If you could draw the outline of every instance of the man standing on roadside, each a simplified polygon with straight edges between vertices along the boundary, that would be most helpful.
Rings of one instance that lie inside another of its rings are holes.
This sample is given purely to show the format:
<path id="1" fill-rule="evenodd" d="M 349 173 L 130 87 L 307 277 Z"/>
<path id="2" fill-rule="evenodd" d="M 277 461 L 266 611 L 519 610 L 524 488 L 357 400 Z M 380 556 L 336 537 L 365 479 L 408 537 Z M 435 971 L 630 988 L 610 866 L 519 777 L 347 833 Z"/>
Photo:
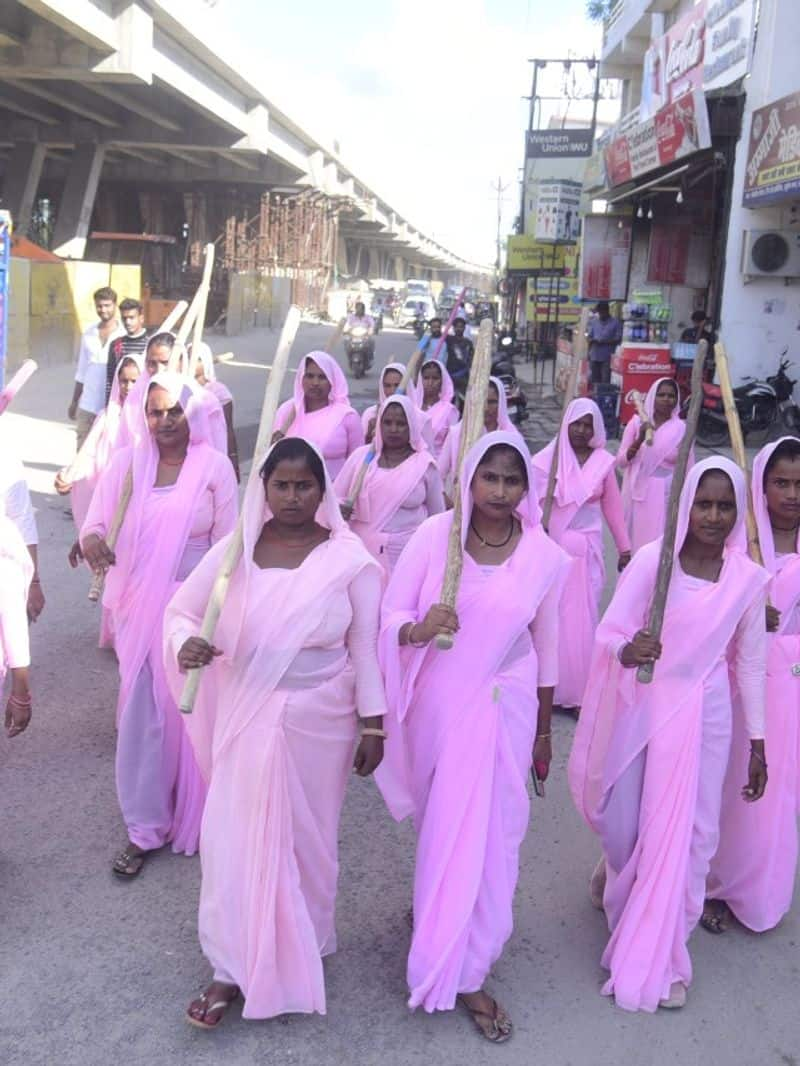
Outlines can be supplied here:
<path id="1" fill-rule="evenodd" d="M 601 300 L 595 307 L 596 317 L 590 321 L 587 332 L 589 343 L 589 358 L 592 384 L 610 384 L 611 358 L 622 339 L 622 325 L 618 319 L 611 317 L 609 303 Z"/>
<path id="2" fill-rule="evenodd" d="M 143 305 L 137 299 L 125 298 L 119 305 L 119 313 L 125 333 L 113 339 L 108 346 L 105 399 L 108 404 L 115 374 L 122 360 L 130 356 L 138 356 L 143 357 L 147 346 L 148 336 L 145 326 Z"/>
<path id="3" fill-rule="evenodd" d="M 77 449 L 81 447 L 96 417 L 105 407 L 106 372 L 108 356 L 107 350 L 109 343 L 123 332 L 117 316 L 117 294 L 111 287 L 102 287 L 93 294 L 98 322 L 90 326 L 82 335 L 79 350 L 73 395 L 68 411 L 68 417 L 76 422 Z"/>

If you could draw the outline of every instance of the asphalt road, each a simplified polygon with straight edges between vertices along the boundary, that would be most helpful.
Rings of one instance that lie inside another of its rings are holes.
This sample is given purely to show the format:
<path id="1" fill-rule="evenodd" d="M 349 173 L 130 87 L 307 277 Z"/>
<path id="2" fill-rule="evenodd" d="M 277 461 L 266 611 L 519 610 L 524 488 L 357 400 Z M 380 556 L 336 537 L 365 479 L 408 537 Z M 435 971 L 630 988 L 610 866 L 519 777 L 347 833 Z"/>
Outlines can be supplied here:
<path id="1" fill-rule="evenodd" d="M 568 798 L 564 773 L 573 727 L 563 718 L 554 722 L 555 761 L 545 800 L 532 799 L 532 822 L 522 853 L 514 932 L 490 984 L 515 1019 L 516 1037 L 501 1049 L 484 1044 L 461 1012 L 432 1016 L 406 1010 L 404 970 L 409 935 L 404 916 L 410 902 L 414 842 L 409 827 L 391 822 L 372 782 L 352 781 L 341 823 L 341 872 L 338 911 L 340 952 L 326 962 L 328 1015 L 247 1023 L 234 1007 L 219 1031 L 207 1034 L 185 1025 L 182 1012 L 209 976 L 195 936 L 200 862 L 164 852 L 152 857 L 138 881 L 120 884 L 110 873 L 110 859 L 124 840 L 113 779 L 116 672 L 112 655 L 95 649 L 98 614 L 86 601 L 87 576 L 68 571 L 64 556 L 74 533 L 61 501 L 46 491 L 56 469 L 69 457 L 70 433 L 63 416 L 70 375 L 64 370 L 43 370 L 18 400 L 8 422 L 28 463 L 39 514 L 43 579 L 49 603 L 33 634 L 35 718 L 27 734 L 11 742 L 0 738 L 0 899 L 3 911 L 0 932 L 1 1066 L 97 1066 L 163 1063 L 181 1065 L 274 1063 L 302 1066 L 425 1066 L 501 1062 L 514 1066 L 619 1066 L 794 1064 L 800 1062 L 800 1025 L 797 1008 L 800 924 L 796 911 L 774 932 L 758 937 L 737 929 L 715 938 L 699 930 L 691 941 L 696 976 L 684 1011 L 634 1016 L 618 1010 L 599 995 L 605 921 L 589 904 L 587 882 L 597 851 Z M 253 435 L 275 336 L 265 332 L 233 343 L 215 338 L 215 351 L 235 346 L 236 359 L 220 370 L 235 395 L 239 423 Z M 382 334 L 376 369 L 353 389 L 359 409 L 374 399 L 378 364 L 409 353 L 414 341 L 408 331 Z M 292 358 L 324 341 L 327 329 L 304 325 Z"/>

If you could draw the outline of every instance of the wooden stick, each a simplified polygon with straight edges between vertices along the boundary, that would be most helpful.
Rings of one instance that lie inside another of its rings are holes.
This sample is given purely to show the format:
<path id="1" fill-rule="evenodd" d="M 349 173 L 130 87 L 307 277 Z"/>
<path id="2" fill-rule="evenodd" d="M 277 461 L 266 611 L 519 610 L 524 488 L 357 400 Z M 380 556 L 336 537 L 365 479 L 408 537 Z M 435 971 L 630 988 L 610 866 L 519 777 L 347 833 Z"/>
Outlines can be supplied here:
<path id="1" fill-rule="evenodd" d="M 186 311 L 189 305 L 186 300 L 180 300 L 173 308 L 166 318 L 154 333 L 170 332 L 181 317 Z"/>
<path id="2" fill-rule="evenodd" d="M 694 440 L 703 397 L 702 382 L 703 371 L 707 350 L 707 341 L 701 340 L 698 344 L 691 379 L 691 399 L 686 421 L 686 429 L 678 452 L 669 497 L 665 530 L 663 536 L 656 583 L 646 631 L 656 639 L 660 639 L 667 597 L 672 574 L 680 497 L 685 479 L 690 453 Z M 641 683 L 651 683 L 654 672 L 654 662 L 639 665 L 636 679 Z"/>
<path id="3" fill-rule="evenodd" d="M 109 548 L 114 551 L 126 513 L 132 496 L 133 486 L 133 470 L 132 466 L 128 469 L 123 486 L 122 493 L 105 539 Z M 102 596 L 105 580 L 105 570 L 94 573 L 87 598 L 95 604 Z"/>
<path id="4" fill-rule="evenodd" d="M 300 308 L 291 305 L 283 326 L 265 391 L 257 439 L 247 484 L 258 479 L 262 456 L 269 446 L 282 385 L 291 349 L 301 318 Z M 232 576 L 241 558 L 243 549 L 243 519 L 241 514 L 225 552 L 205 612 L 199 636 L 208 643 L 212 643 L 217 624 L 223 608 Z M 201 668 L 195 668 L 187 672 L 179 706 L 183 713 L 192 713 L 201 677 Z"/>
<path id="5" fill-rule="evenodd" d="M 204 270 L 200 287 L 197 311 L 193 325 L 193 332 L 192 349 L 187 372 L 190 380 L 194 381 L 199 355 L 199 350 L 202 340 L 207 310 L 208 299 L 213 270 L 215 247 L 213 243 L 206 245 L 205 254 Z"/>
<path id="6" fill-rule="evenodd" d="M 542 512 L 542 526 L 547 533 L 552 510 L 558 472 L 559 439 L 569 405 L 576 396 L 578 379 L 582 359 L 572 354 L 572 364 L 564 395 L 561 417 L 549 468 L 547 485 Z"/>
<path id="7" fill-rule="evenodd" d="M 374 461 L 376 453 L 373 445 L 366 454 L 358 473 L 350 494 L 346 501 L 346 505 L 352 510 L 361 492 L 369 466 Z M 416 373 L 418 365 L 422 359 L 422 350 L 418 345 L 405 369 L 401 382 L 394 395 L 405 395 L 409 384 Z"/>
<path id="8" fill-rule="evenodd" d="M 646 427 L 645 434 L 645 441 L 647 445 L 652 446 L 654 438 L 654 432 L 652 424 L 651 424 L 644 405 L 645 398 L 642 393 L 636 390 L 630 390 L 626 397 L 626 402 L 633 405 L 642 425 Z"/>
<path id="9" fill-rule="evenodd" d="M 763 566 L 763 558 L 759 541 L 757 525 L 753 510 L 750 489 L 750 474 L 747 462 L 744 440 L 731 382 L 727 355 L 722 341 L 718 340 L 715 346 L 715 362 L 734 458 L 744 475 L 747 488 L 746 496 L 747 502 L 747 510 L 745 518 L 748 546 L 748 553 L 753 561 Z"/>
<path id="10" fill-rule="evenodd" d="M 455 483 L 453 517 L 448 541 L 447 558 L 440 602 L 451 609 L 455 609 L 463 565 L 462 522 L 462 493 L 458 487 L 466 454 L 481 435 L 484 427 L 484 414 L 490 374 L 493 333 L 493 321 L 487 317 L 480 324 L 477 346 L 470 371 L 461 434 L 457 469 Z M 441 650 L 450 650 L 453 645 L 453 637 L 448 634 L 438 634 L 434 643 Z"/>
<path id="11" fill-rule="evenodd" d="M 199 312 L 201 303 L 207 301 L 207 290 L 204 297 L 203 289 L 210 287 L 211 273 L 213 266 L 213 245 L 209 244 L 205 250 L 206 255 L 200 284 L 193 297 L 176 337 L 169 363 L 168 369 L 174 372 L 178 371 L 188 338 Z"/>
<path id="12" fill-rule="evenodd" d="M 38 367 L 37 363 L 31 359 L 27 359 L 21 365 L 4 388 L 0 392 L 0 414 L 2 414 L 13 400 L 19 391 L 28 381 Z"/>

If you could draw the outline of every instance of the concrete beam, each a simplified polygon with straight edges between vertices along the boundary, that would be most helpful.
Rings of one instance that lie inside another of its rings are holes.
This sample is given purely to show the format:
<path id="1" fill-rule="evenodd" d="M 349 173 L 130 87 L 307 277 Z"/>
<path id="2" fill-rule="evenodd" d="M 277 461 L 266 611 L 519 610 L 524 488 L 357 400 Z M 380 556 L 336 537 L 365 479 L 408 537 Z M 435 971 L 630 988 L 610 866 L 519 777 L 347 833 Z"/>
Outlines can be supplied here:
<path id="1" fill-rule="evenodd" d="M 81 144 L 75 150 L 56 219 L 53 246 L 55 253 L 65 258 L 83 259 L 98 184 L 103 165 L 105 146 L 94 144 Z"/>
<path id="2" fill-rule="evenodd" d="M 46 112 L 35 106 L 6 93 L 0 93 L 0 109 L 5 109 L 35 120 L 46 125 L 53 126 L 59 125 L 59 120 L 50 113 Z"/>
<path id="3" fill-rule="evenodd" d="M 27 231 L 31 221 L 33 207 L 47 150 L 43 144 L 29 142 L 16 144 L 7 165 L 3 187 L 3 206 L 11 212 L 15 228 L 24 235 Z"/>
<path id="4" fill-rule="evenodd" d="M 22 92 L 56 105 L 57 107 L 95 122 L 107 128 L 119 128 L 121 124 L 95 107 L 89 107 L 73 100 L 61 93 L 47 89 L 32 81 L 23 81 L 10 79 L 6 83 Z"/>
<path id="5" fill-rule="evenodd" d="M 34 13 L 90 47 L 102 51 L 106 50 L 111 51 L 117 47 L 117 29 L 115 19 L 105 14 L 89 0 L 19 0 L 20 4 Z"/>
<path id="6" fill-rule="evenodd" d="M 180 131 L 181 127 L 178 123 L 169 118 L 157 109 L 148 106 L 131 97 L 130 93 L 109 86 L 96 83 L 90 83 L 85 87 L 92 92 L 107 99 L 123 108 L 163 129 L 175 132 Z"/>

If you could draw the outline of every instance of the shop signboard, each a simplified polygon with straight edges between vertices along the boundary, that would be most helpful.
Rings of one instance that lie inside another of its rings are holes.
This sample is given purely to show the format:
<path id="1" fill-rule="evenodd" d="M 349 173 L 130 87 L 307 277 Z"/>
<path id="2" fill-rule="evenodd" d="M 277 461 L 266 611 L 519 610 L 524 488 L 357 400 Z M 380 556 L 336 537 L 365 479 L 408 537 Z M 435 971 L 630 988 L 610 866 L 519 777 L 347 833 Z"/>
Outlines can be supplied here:
<path id="1" fill-rule="evenodd" d="M 565 266 L 565 256 L 568 246 L 539 241 L 529 235 L 509 236 L 507 243 L 507 273 L 513 277 L 533 277 L 544 274 L 563 274 Z"/>
<path id="2" fill-rule="evenodd" d="M 543 273 L 529 278 L 527 285 L 528 305 L 528 319 L 540 323 L 555 321 L 556 317 L 561 324 L 572 325 L 580 317 L 581 307 L 578 295 L 578 261 L 579 255 L 577 245 L 564 249 L 564 268 L 561 275 L 549 277 Z"/>
<path id="3" fill-rule="evenodd" d="M 632 241 L 632 224 L 630 219 L 623 219 L 615 216 L 593 215 L 583 219 L 582 245 L 580 263 L 580 297 L 584 300 L 625 300 Z"/>
<path id="4" fill-rule="evenodd" d="M 573 242 L 577 240 L 580 229 L 579 207 L 582 188 L 581 183 L 567 180 L 539 182 L 536 201 L 535 236 L 538 241 L 546 241 Z"/>
<path id="5" fill-rule="evenodd" d="M 752 116 L 743 198 L 743 205 L 751 208 L 800 197 L 800 92 L 796 92 L 755 111 Z"/>
<path id="6" fill-rule="evenodd" d="M 662 36 L 652 42 L 644 57 L 640 119 L 645 120 L 686 93 L 699 88 L 706 92 L 730 85 L 747 73 L 752 50 L 755 0 L 701 0 Z"/>
<path id="7" fill-rule="evenodd" d="M 579 158 L 591 156 L 593 151 L 594 131 L 591 127 L 577 129 L 547 129 L 531 130 L 527 131 L 526 150 L 526 159 L 559 158 Z"/>
<path id="8" fill-rule="evenodd" d="M 691 237 L 691 229 L 687 225 L 664 222 L 651 225 L 648 259 L 647 282 L 678 285 L 686 285 Z"/>
<path id="9" fill-rule="evenodd" d="M 659 110 L 653 117 L 634 126 L 628 131 L 612 139 L 605 153 L 609 188 L 626 183 L 647 172 L 670 165 L 689 155 L 711 146 L 707 105 L 702 90 L 695 89 Z"/>

